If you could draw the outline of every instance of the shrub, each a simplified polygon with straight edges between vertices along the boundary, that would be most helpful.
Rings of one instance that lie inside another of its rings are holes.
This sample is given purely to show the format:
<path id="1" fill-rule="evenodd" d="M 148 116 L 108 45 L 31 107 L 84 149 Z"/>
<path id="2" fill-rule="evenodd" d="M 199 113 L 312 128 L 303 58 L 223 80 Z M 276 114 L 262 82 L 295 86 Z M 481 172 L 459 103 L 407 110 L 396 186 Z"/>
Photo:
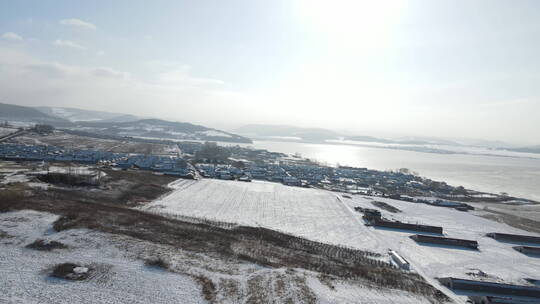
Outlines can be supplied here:
<path id="1" fill-rule="evenodd" d="M 145 264 L 146 266 L 157 267 L 165 269 L 169 269 L 170 265 L 170 264 L 161 257 L 156 257 L 158 258 L 152 258 L 145 260 Z"/>
<path id="2" fill-rule="evenodd" d="M 53 228 L 58 232 L 72 228 L 77 224 L 78 218 L 76 214 L 70 214 L 59 217 L 53 224 Z"/>
<path id="3" fill-rule="evenodd" d="M 54 249 L 64 249 L 68 247 L 64 244 L 60 242 L 54 241 L 48 241 L 40 239 L 39 239 L 29 244 L 25 247 L 28 248 L 43 251 L 50 251 Z"/>
<path id="4" fill-rule="evenodd" d="M 15 205 L 22 203 L 24 196 L 22 190 L 7 189 L 3 189 L 1 190 L 0 191 L 0 213 L 3 212 L 7 212 L 13 210 Z"/>
<path id="5" fill-rule="evenodd" d="M 213 282 L 213 281 L 206 277 L 202 276 L 194 276 L 195 280 L 199 283 L 202 289 L 203 296 L 208 302 L 212 303 L 215 301 L 217 294 L 216 288 L 214 283 Z"/>

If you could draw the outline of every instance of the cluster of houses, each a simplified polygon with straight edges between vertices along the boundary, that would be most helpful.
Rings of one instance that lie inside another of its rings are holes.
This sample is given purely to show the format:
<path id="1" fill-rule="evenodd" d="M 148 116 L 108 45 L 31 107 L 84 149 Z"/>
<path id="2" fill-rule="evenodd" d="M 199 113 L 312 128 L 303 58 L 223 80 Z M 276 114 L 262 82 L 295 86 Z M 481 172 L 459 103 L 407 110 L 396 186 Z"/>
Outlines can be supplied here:
<path id="1" fill-rule="evenodd" d="M 210 178 L 215 178 L 225 180 L 231 180 L 236 179 L 236 180 L 249 182 L 252 180 L 252 176 L 249 173 L 231 165 L 220 165 L 201 163 L 195 166 L 199 172 L 203 177 Z"/>
<path id="2" fill-rule="evenodd" d="M 39 145 L 0 144 L 0 159 L 19 161 L 44 161 L 73 162 L 99 165 L 123 169 L 138 169 L 159 172 L 166 174 L 189 178 L 194 178 L 196 172 L 187 163 L 185 160 L 177 156 L 163 156 L 122 153 L 116 153 L 104 151 L 92 150 L 75 150 L 62 148 L 53 146 Z"/>
<path id="3" fill-rule="evenodd" d="M 433 196 L 444 195 L 452 192 L 455 188 L 444 183 L 436 183 L 436 187 L 429 186 L 434 182 L 414 175 L 398 172 L 372 170 L 365 168 L 337 167 L 327 166 L 315 163 L 276 157 L 270 154 L 270 159 L 257 158 L 255 161 L 245 160 L 233 162 L 229 164 L 220 164 L 202 163 L 196 165 L 202 176 L 210 178 L 244 180 L 262 180 L 276 182 L 291 186 L 314 187 L 355 194 L 359 194 L 387 196 L 396 195 Z M 466 207 L 456 202 L 454 207 Z M 234 163 L 241 163 L 241 166 L 235 166 Z M 444 202 L 437 202 L 433 204 L 444 204 Z"/>

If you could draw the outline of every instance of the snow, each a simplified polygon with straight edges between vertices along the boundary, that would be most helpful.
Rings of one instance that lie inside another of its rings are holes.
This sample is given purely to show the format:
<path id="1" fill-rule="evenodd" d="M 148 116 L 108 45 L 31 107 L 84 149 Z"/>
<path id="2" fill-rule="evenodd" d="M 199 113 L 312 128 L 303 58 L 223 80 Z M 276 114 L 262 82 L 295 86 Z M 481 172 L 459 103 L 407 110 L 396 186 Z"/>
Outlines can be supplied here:
<path id="1" fill-rule="evenodd" d="M 51 108 L 51 113 L 52 111 L 53 115 L 65 118 L 71 120 L 69 121 L 74 121 L 70 119 L 74 114 L 74 113 L 67 110 L 68 109 L 60 108 Z"/>
<path id="2" fill-rule="evenodd" d="M 424 298 L 418 297 L 399 291 L 383 291 L 376 289 L 371 289 L 350 284 L 346 282 L 336 282 L 332 284 L 335 289 L 331 289 L 327 286 L 323 284 L 318 280 L 314 278 L 307 278 L 308 285 L 318 297 L 318 303 L 323 304 L 348 303 L 366 303 L 389 304 L 398 303 L 395 299 L 400 299 L 399 303 L 421 304 L 430 302 Z"/>
<path id="3" fill-rule="evenodd" d="M 26 174 L 17 172 L 14 172 L 7 175 L 2 179 L 0 181 L 1 184 L 6 184 L 17 183 L 28 182 L 30 179 Z"/>
<path id="4" fill-rule="evenodd" d="M 80 229 L 54 233 L 50 225 L 58 216 L 31 211 L 20 211 L 0 214 L 0 229 L 9 236 L 0 239 L 0 303 L 179 303 L 179 299 L 184 303 L 206 303 L 201 297 L 199 285 L 189 276 L 156 270 L 145 266 L 142 261 L 127 257 L 106 234 Z M 73 262 L 83 266 L 73 269 L 77 274 L 88 271 L 87 265 L 96 264 L 102 272 L 87 280 L 74 282 L 50 278 L 45 272 L 57 263 Z M 49 252 L 32 250 L 23 247 L 39 238 L 53 239 L 68 245 L 70 249 L 54 250 Z"/>
<path id="5" fill-rule="evenodd" d="M 52 173 L 70 173 L 80 175 L 92 175 L 96 174 L 96 168 L 92 166 L 49 166 L 48 171 Z M 102 172 L 100 173 L 104 174 L 106 173 Z"/>
<path id="6" fill-rule="evenodd" d="M 208 131 L 197 132 L 198 134 L 202 134 L 208 136 L 225 137 L 232 137 L 232 136 L 223 132 L 218 131 L 214 130 L 206 130 Z"/>
<path id="7" fill-rule="evenodd" d="M 300 137 L 294 136 L 268 136 L 265 138 L 269 138 L 275 140 L 286 140 L 284 141 L 290 140 L 295 141 L 299 141 L 304 140 Z"/>
<path id="8" fill-rule="evenodd" d="M 43 190 L 47 190 L 51 185 L 47 183 L 37 182 L 28 182 L 27 185 L 32 188 L 37 189 Z"/>
<path id="9" fill-rule="evenodd" d="M 73 267 L 73 272 L 77 274 L 87 273 L 89 270 L 89 268 L 85 267 L 75 267 L 74 269 Z"/>
<path id="10" fill-rule="evenodd" d="M 9 134 L 16 132 L 19 129 L 11 128 L 0 127 L 0 137 L 2 137 Z"/>
<path id="11" fill-rule="evenodd" d="M 35 122 L 26 121 L 22 120 L 24 121 L 11 120 L 10 118 L 3 118 L 5 119 L 0 119 L 3 121 L 7 119 L 7 120 L 10 125 L 11 126 L 16 128 L 25 127 L 31 127 L 35 125 Z"/>
<path id="12" fill-rule="evenodd" d="M 536 277 L 540 270 L 540 260 L 529 257 L 518 252 L 513 249 L 515 245 L 499 242 L 484 235 L 489 232 L 498 232 L 533 235 L 534 234 L 477 216 L 472 212 L 463 212 L 452 209 L 385 199 L 377 198 L 403 211 L 393 214 L 381 210 L 383 216 L 397 220 L 439 226 L 443 226 L 445 237 L 478 240 L 480 251 L 422 245 L 418 244 L 409 238 L 413 233 L 384 229 L 370 228 L 379 239 L 383 240 L 411 262 L 413 268 L 418 267 L 430 277 L 436 277 L 453 276 L 466 278 L 471 269 L 480 269 L 488 274 L 510 283 L 525 284 L 523 278 Z M 346 202 L 350 206 L 359 206 L 375 208 L 370 202 L 371 198 L 356 197 Z"/>
<path id="13" fill-rule="evenodd" d="M 540 272 L 540 259 L 531 258 L 514 250 L 512 244 L 502 243 L 484 235 L 489 232 L 498 232 L 535 235 L 534 234 L 477 216 L 472 212 L 462 212 L 453 209 L 387 199 L 355 196 L 351 199 L 343 198 L 340 194 L 328 191 L 285 186 L 277 183 L 261 182 L 244 183 L 240 182 L 204 179 L 199 181 L 180 180 L 171 184 L 176 190 L 144 207 L 147 211 L 165 214 L 177 214 L 269 228 L 324 242 L 343 245 L 386 254 L 389 248 L 396 251 L 411 263 L 411 268 L 432 282 L 435 277 L 451 276 L 475 279 L 466 273 L 479 269 L 490 275 L 492 279 L 509 283 L 528 284 L 522 279 L 530 277 L 536 278 Z M 414 232 L 400 231 L 365 226 L 361 218 L 361 214 L 353 211 L 354 206 L 359 206 L 378 209 L 370 203 L 374 199 L 388 203 L 403 211 L 393 214 L 381 209 L 384 217 L 404 221 L 438 226 L 442 226 L 446 237 L 477 240 L 479 244 L 479 251 L 418 244 L 409 238 Z"/>
<path id="14" fill-rule="evenodd" d="M 75 229 L 57 232 L 52 229 L 52 223 L 59 217 L 48 213 L 25 210 L 0 214 L 0 303 L 157 303 L 207 303 L 202 297 L 200 285 L 190 276 L 202 274 L 211 279 L 217 286 L 217 303 L 246 303 L 250 292 L 267 294 L 273 303 L 290 303 L 291 297 L 294 303 L 304 303 L 301 292 L 302 280 L 318 299 L 318 303 L 401 303 L 405 304 L 428 303 L 425 299 L 403 291 L 367 287 L 353 281 L 332 280 L 333 289 L 320 282 L 316 273 L 296 268 L 287 278 L 290 269 L 263 267 L 245 262 L 237 263 L 230 260 L 225 261 L 198 253 L 186 252 L 176 248 L 146 242 L 119 235 L 114 235 L 83 229 Z M 74 273 L 90 272 L 88 280 L 70 281 L 52 278 L 47 275 L 54 265 L 67 262 L 77 264 Z M 164 256 L 179 273 L 166 271 L 156 267 L 145 266 L 141 259 L 158 254 Z M 37 239 L 61 242 L 69 247 L 50 251 L 38 251 L 24 247 Z M 288 290 L 277 293 L 278 279 Z M 253 278 L 261 278 L 260 283 L 252 287 Z M 227 286 L 237 286 L 238 292 L 232 292 Z"/>

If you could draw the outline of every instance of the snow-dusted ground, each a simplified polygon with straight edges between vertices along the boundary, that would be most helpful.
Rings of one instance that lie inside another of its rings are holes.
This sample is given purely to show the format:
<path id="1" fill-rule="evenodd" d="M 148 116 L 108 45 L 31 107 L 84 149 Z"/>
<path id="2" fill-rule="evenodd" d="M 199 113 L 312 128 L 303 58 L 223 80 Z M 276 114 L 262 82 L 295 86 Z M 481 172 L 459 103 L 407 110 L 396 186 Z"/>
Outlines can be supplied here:
<path id="1" fill-rule="evenodd" d="M 232 136 L 226 133 L 216 130 L 209 130 L 205 131 L 201 131 L 196 133 L 198 134 L 202 134 L 208 136 L 215 136 L 228 137 L 232 137 Z"/>
<path id="2" fill-rule="evenodd" d="M 476 208 L 480 209 L 479 212 L 486 208 L 491 211 L 518 216 L 522 218 L 526 218 L 535 221 L 540 221 L 540 204 L 510 204 L 502 203 L 498 204 L 482 203 L 472 203 Z M 486 212 L 487 214 L 490 212 Z"/>
<path id="3" fill-rule="evenodd" d="M 19 130 L 15 128 L 10 128 L 0 127 L 0 137 L 13 133 L 17 131 Z"/>
<path id="4" fill-rule="evenodd" d="M 13 162 L 5 161 L 0 161 L 0 184 L 7 184 L 21 182 L 25 182 L 29 180 L 24 173 L 29 170 Z"/>
<path id="5" fill-rule="evenodd" d="M 26 174 L 17 172 L 13 172 L 8 174 L 1 179 L 0 178 L 0 183 L 2 184 L 6 184 L 17 183 L 26 182 L 30 180 L 30 179 Z"/>
<path id="6" fill-rule="evenodd" d="M 424 299 L 412 296 L 408 296 L 401 291 L 385 291 L 378 289 L 365 288 L 358 286 L 351 286 L 350 284 L 339 282 L 333 284 L 334 289 L 330 289 L 326 286 L 318 279 L 310 276 L 307 280 L 308 286 L 314 291 L 318 298 L 318 303 L 323 304 L 350 303 L 388 304 L 401 303 L 421 304 L 424 303 L 429 303 Z"/>
<path id="7" fill-rule="evenodd" d="M 534 234 L 464 212 L 446 208 L 386 199 L 355 196 L 351 199 L 345 198 L 340 194 L 322 190 L 290 187 L 275 183 L 261 182 L 244 183 L 240 182 L 204 179 L 199 181 L 177 181 L 171 185 L 177 189 L 169 195 L 151 203 L 145 207 L 149 211 L 165 214 L 169 213 L 206 218 L 255 226 L 262 226 L 329 243 L 338 244 L 384 253 L 393 248 L 411 262 L 413 269 L 429 278 L 450 276 L 475 278 L 465 274 L 479 269 L 491 276 L 491 279 L 514 283 L 526 284 L 524 278 L 538 278 L 540 271 L 540 259 L 526 256 L 512 249 L 514 245 L 500 242 L 484 236 L 487 232 L 500 232 L 524 234 Z M 385 217 L 412 222 L 439 226 L 443 226 L 445 235 L 449 237 L 478 240 L 480 251 L 417 244 L 408 237 L 415 232 L 398 231 L 364 226 L 360 214 L 352 210 L 356 206 L 375 208 L 370 202 L 375 199 L 386 202 L 404 211 L 394 214 L 381 210 Z"/>
<path id="8" fill-rule="evenodd" d="M 56 233 L 51 229 L 51 224 L 58 216 L 32 211 L 22 211 L 0 214 L 0 229 L 3 235 L 0 239 L 0 303 L 178 303 L 179 298 L 184 303 L 205 303 L 201 296 L 199 285 L 189 276 L 171 273 L 147 267 L 141 261 L 126 257 L 124 252 L 115 246 L 114 242 L 106 238 L 106 235 L 85 230 L 72 230 Z M 65 262 L 80 263 L 84 265 L 96 264 L 102 271 L 87 281 L 71 282 L 48 277 L 47 269 L 56 264 Z M 56 240 L 68 245 L 69 249 L 46 251 L 38 251 L 23 247 L 37 239 Z"/>
<path id="9" fill-rule="evenodd" d="M 0 184 L 7 184 L 27 182 L 31 180 L 34 175 L 47 174 L 48 172 L 57 173 L 69 173 L 79 175 L 99 175 L 101 177 L 107 176 L 105 172 L 99 171 L 93 166 L 49 166 L 47 169 L 42 166 L 33 171 L 27 168 L 7 167 L 0 167 Z M 28 183 L 29 186 L 33 187 L 46 188 L 48 184 L 40 183 Z"/>
<path id="10" fill-rule="evenodd" d="M 201 287 L 192 277 L 202 275 L 214 281 L 217 290 L 216 303 L 254 303 L 252 297 L 263 299 L 262 303 L 308 303 L 307 296 L 314 296 L 318 303 L 378 303 L 429 304 L 426 299 L 402 291 L 363 287 L 357 282 L 343 281 L 332 279 L 330 285 L 319 280 L 318 274 L 298 269 L 294 270 L 267 268 L 248 263 L 235 263 L 162 245 L 153 244 L 123 236 L 109 234 L 83 229 L 77 229 L 55 232 L 51 224 L 58 218 L 53 214 L 31 211 L 0 213 L 0 303 L 201 303 L 207 303 L 201 293 Z M 68 281 L 49 277 L 50 268 L 58 263 L 71 262 L 97 269 L 87 281 Z M 43 252 L 24 247 L 37 239 L 55 240 L 66 244 L 69 248 Z M 175 272 L 170 272 L 153 267 L 144 266 L 142 258 L 160 256 L 170 263 Z"/>

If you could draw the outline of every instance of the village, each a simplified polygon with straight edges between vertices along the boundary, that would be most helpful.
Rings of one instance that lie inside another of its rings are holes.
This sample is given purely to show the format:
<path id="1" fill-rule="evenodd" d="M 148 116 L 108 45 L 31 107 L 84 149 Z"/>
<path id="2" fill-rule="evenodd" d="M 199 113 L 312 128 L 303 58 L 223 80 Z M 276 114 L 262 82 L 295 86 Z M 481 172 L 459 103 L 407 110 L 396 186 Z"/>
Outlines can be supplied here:
<path id="1" fill-rule="evenodd" d="M 387 197 L 460 209 L 464 212 L 472 207 L 463 202 L 484 201 L 530 201 L 499 194 L 484 193 L 449 185 L 443 181 L 435 181 L 419 176 L 405 168 L 388 171 L 384 171 L 344 166 L 332 166 L 304 158 L 297 154 L 291 155 L 248 147 L 234 146 L 222 146 L 212 142 L 176 141 L 157 139 L 125 137 L 115 140 L 72 135 L 39 126 L 29 130 L 20 130 L 7 136 L 0 143 L 0 159 L 19 161 L 70 162 L 124 170 L 146 170 L 161 174 L 170 175 L 189 179 L 208 178 L 246 182 L 261 180 L 275 182 L 290 186 L 316 188 L 355 194 Z M 46 143 L 47 134 L 62 134 L 62 140 Z M 82 142 L 81 138 L 93 138 L 92 145 L 75 143 Z M 118 149 L 118 143 L 129 144 L 129 149 Z M 99 143 L 108 141 L 112 143 L 99 149 Z M 37 141 L 44 144 L 30 144 Z M 109 149 L 110 145 L 117 149 Z M 156 146 L 165 148 L 155 149 Z"/>

